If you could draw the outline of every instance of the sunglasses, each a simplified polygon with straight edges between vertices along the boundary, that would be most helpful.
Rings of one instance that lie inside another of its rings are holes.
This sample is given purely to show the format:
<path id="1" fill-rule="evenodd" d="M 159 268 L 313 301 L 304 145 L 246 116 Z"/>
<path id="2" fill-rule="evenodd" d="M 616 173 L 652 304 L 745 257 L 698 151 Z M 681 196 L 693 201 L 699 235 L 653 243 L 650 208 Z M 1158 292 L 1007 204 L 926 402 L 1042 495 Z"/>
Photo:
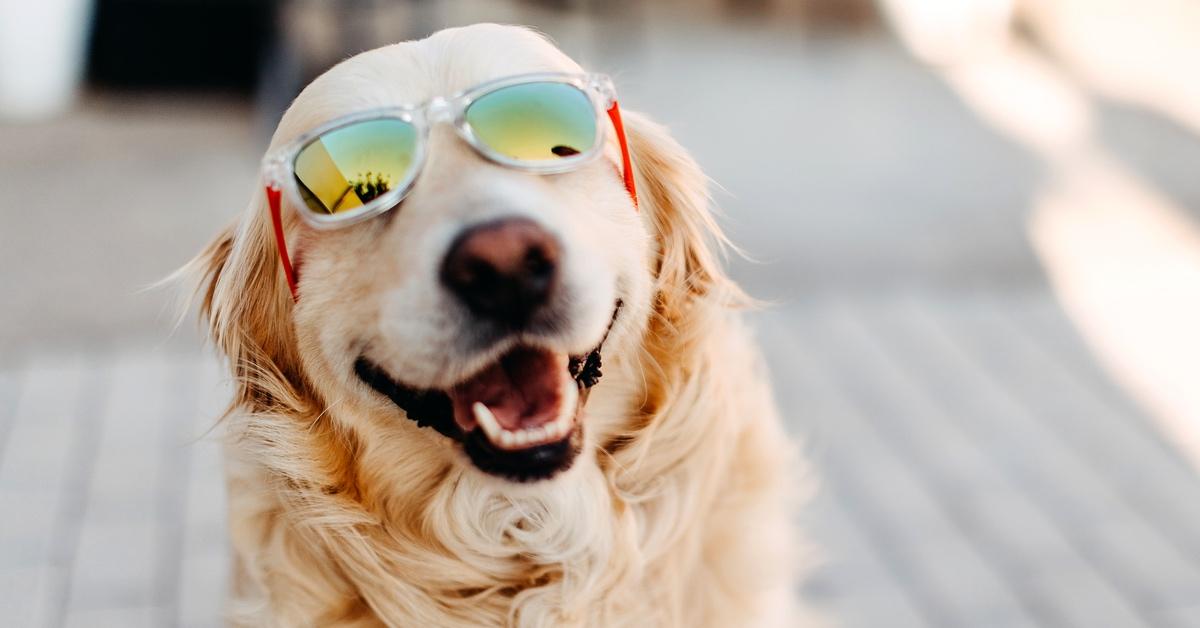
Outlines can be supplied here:
<path id="1" fill-rule="evenodd" d="M 395 208 L 412 189 L 425 162 L 430 128 L 436 123 L 450 123 L 462 139 L 484 158 L 512 169 L 535 174 L 554 174 L 575 170 L 603 153 L 607 114 L 622 152 L 623 181 L 636 208 L 637 202 L 630 159 L 613 84 L 606 75 L 542 73 L 508 77 L 478 85 L 449 98 L 435 98 L 421 105 L 391 107 L 352 114 L 332 121 L 296 139 L 267 156 L 262 167 L 278 246 L 291 293 L 296 297 L 296 279 L 286 251 L 280 216 L 280 201 L 283 194 L 306 222 L 319 229 L 334 229 L 362 221 Z"/>

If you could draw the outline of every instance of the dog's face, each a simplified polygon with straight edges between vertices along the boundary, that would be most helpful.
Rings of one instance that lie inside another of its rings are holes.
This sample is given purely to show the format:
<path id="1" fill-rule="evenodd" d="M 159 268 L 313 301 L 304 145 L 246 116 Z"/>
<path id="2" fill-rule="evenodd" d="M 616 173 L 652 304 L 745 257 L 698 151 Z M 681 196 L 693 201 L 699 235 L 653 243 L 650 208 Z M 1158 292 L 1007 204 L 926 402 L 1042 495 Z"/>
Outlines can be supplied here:
<path id="1" fill-rule="evenodd" d="M 648 309 L 652 254 L 648 229 L 621 180 L 620 152 L 610 126 L 604 155 L 572 172 L 540 176 L 506 168 L 482 158 L 446 125 L 432 128 L 427 161 L 413 189 L 397 207 L 372 219 L 335 230 L 316 230 L 290 220 L 288 241 L 298 270 L 298 299 L 292 312 L 301 361 L 311 384 L 331 407 L 344 405 L 360 411 L 335 413 L 339 417 L 367 414 L 407 426 L 386 432 L 419 448 L 436 447 L 489 473 L 516 480 L 547 478 L 570 466 L 586 440 L 583 409 L 602 340 L 605 355 L 622 351 Z M 273 143 L 280 144 L 330 119 L 374 107 L 420 103 L 436 96 L 447 96 L 484 81 L 521 73 L 582 70 L 542 38 L 522 29 L 486 25 L 443 32 L 431 38 L 363 53 L 332 69 L 305 89 L 284 117 Z"/>
<path id="2" fill-rule="evenodd" d="M 374 485 L 435 486 L 454 468 L 460 477 L 540 480 L 603 464 L 596 452 L 615 443 L 633 443 L 685 375 L 685 357 L 704 329 L 694 300 L 737 298 L 708 244 L 722 238 L 708 211 L 704 177 L 689 156 L 662 128 L 627 110 L 624 117 L 641 207 L 636 207 L 622 180 L 620 149 L 607 119 L 603 154 L 569 173 L 538 175 L 509 169 L 482 158 L 447 125 L 432 126 L 424 166 L 405 200 L 385 213 L 335 230 L 313 229 L 285 202 L 282 225 L 298 278 L 298 299 L 293 302 L 284 278 L 265 197 L 258 193 L 237 226 L 228 230 L 196 259 L 204 274 L 204 309 L 217 344 L 230 360 L 238 386 L 233 408 L 247 416 L 243 438 L 254 437 L 258 461 L 292 474 L 294 456 L 305 455 L 306 468 L 346 469 L 348 464 L 373 477 Z M 272 151 L 329 120 L 366 109 L 424 102 L 494 79 L 533 72 L 580 72 L 579 67 L 541 37 L 525 29 L 479 24 L 361 54 L 330 70 L 308 86 L 286 113 L 273 139 Z"/>

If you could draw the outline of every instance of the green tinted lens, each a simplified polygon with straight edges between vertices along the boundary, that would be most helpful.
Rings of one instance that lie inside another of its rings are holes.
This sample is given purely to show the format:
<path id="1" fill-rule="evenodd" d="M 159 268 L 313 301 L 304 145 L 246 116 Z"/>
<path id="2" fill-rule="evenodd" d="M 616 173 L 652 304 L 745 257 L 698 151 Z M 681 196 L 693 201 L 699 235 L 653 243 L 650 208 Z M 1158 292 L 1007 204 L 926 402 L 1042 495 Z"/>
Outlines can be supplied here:
<path id="1" fill-rule="evenodd" d="M 356 123 L 327 132 L 304 147 L 295 158 L 294 169 L 301 194 L 310 210 L 319 214 L 334 214 L 351 210 L 363 205 L 406 182 L 414 165 L 417 133 L 412 124 L 397 119 L 380 119 Z"/>
<path id="2" fill-rule="evenodd" d="M 590 151 L 596 140 L 596 115 L 592 103 L 584 92 L 572 85 L 552 82 L 541 82 L 516 85 L 499 89 L 482 96 L 470 105 L 466 113 L 466 118 L 478 139 L 497 153 L 516 160 L 541 162 L 557 160 Z"/>

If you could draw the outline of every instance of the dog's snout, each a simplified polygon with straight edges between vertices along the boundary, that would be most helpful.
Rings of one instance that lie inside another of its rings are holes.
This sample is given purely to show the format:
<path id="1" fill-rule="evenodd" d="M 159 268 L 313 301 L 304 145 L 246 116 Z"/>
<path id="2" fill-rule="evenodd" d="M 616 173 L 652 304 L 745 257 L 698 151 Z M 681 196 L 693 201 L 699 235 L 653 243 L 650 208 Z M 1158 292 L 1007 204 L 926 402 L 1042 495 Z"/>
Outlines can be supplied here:
<path id="1" fill-rule="evenodd" d="M 441 282 L 477 316 L 513 326 L 523 326 L 548 300 L 557 283 L 560 251 L 557 239 L 532 220 L 521 218 L 509 218 L 474 226 L 463 232 L 450 246 L 441 269 Z"/>

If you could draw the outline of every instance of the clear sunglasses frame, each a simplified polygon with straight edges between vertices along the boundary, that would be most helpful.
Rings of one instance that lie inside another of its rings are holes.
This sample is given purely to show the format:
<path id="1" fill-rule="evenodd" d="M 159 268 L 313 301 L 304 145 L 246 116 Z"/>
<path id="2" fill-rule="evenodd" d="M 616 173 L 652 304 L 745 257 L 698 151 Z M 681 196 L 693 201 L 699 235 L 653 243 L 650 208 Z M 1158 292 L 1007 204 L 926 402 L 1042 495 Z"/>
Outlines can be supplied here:
<path id="1" fill-rule="evenodd" d="M 511 76 L 479 84 L 449 97 L 436 97 L 419 105 L 386 107 L 355 113 L 332 120 L 298 137 L 267 156 L 262 165 L 263 179 L 269 193 L 283 194 L 308 224 L 319 229 L 335 229 L 365 220 L 395 208 L 412 189 L 424 166 L 430 130 L 437 123 L 451 124 L 459 136 L 479 154 L 492 162 L 517 170 L 537 174 L 556 174 L 576 169 L 603 153 L 606 137 L 605 113 L 611 118 L 616 101 L 615 87 L 608 76 L 599 74 L 535 73 Z M 302 150 L 325 134 L 357 123 L 385 119 L 395 119 L 411 124 L 416 132 L 413 162 L 405 179 L 393 189 L 361 206 L 345 212 L 322 214 L 307 209 L 295 177 L 295 160 Z M 500 89 L 525 84 L 547 82 L 567 84 L 579 89 L 590 101 L 596 114 L 596 136 L 592 146 L 585 152 L 556 160 L 536 161 L 515 159 L 494 150 L 478 137 L 466 119 L 467 109 L 477 100 Z"/>

